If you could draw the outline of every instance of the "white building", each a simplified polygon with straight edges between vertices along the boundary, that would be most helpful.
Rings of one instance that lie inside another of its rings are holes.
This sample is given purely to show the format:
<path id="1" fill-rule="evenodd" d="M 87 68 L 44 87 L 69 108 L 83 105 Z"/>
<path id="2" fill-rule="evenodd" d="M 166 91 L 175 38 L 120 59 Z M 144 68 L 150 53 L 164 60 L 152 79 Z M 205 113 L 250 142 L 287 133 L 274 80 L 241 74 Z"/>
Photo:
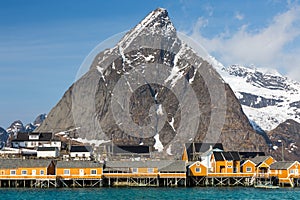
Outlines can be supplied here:
<path id="1" fill-rule="evenodd" d="M 35 149 L 38 147 L 57 147 L 60 151 L 61 149 L 61 141 L 57 138 L 54 137 L 52 133 L 18 133 L 15 139 L 13 139 L 11 143 L 13 148 L 22 148 Z"/>
<path id="2" fill-rule="evenodd" d="M 71 159 L 76 160 L 91 160 L 92 152 L 92 147 L 90 146 L 71 146 L 70 151 L 70 155 Z"/>
<path id="3" fill-rule="evenodd" d="M 59 155 L 59 149 L 56 147 L 38 147 L 37 150 L 37 157 L 40 158 L 54 158 L 59 157 L 60 153 Z"/>

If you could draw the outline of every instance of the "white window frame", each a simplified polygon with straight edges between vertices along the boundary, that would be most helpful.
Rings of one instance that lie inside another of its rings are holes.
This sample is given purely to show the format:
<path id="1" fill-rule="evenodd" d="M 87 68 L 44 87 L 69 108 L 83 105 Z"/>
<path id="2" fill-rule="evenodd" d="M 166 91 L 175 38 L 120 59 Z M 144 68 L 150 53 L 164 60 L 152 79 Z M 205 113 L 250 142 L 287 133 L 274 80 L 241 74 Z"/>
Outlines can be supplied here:
<path id="1" fill-rule="evenodd" d="M 149 168 L 147 169 L 148 173 L 154 173 L 154 168 Z"/>
<path id="2" fill-rule="evenodd" d="M 252 172 L 252 167 L 246 167 L 246 172 Z"/>
<path id="3" fill-rule="evenodd" d="M 201 173 L 201 168 L 200 167 L 196 167 L 195 170 L 196 173 Z"/>
<path id="4" fill-rule="evenodd" d="M 24 176 L 22 175 L 27 175 L 27 170 L 21 170 L 21 175 Z"/>
<path id="5" fill-rule="evenodd" d="M 45 170 L 40 170 L 40 175 L 45 175 Z"/>
<path id="6" fill-rule="evenodd" d="M 16 175 L 16 170 L 10 170 L 10 175 Z"/>
<path id="7" fill-rule="evenodd" d="M 132 173 L 138 173 L 138 168 L 132 168 Z"/>
<path id="8" fill-rule="evenodd" d="M 91 169 L 90 172 L 91 175 L 97 175 L 97 169 Z M 96 173 L 93 173 L 94 172 Z"/>
<path id="9" fill-rule="evenodd" d="M 65 169 L 63 170 L 64 174 L 65 175 L 70 175 L 70 169 Z M 67 172 L 69 173 L 66 173 Z"/>

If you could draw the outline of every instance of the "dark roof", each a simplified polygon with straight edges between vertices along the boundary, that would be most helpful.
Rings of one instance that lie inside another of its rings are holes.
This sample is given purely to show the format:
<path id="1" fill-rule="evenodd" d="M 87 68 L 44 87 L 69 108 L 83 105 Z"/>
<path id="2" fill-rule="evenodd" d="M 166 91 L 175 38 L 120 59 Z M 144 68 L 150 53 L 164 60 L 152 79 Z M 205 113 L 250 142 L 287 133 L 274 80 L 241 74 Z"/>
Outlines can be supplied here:
<path id="1" fill-rule="evenodd" d="M 215 160 L 218 161 L 224 161 L 224 156 L 223 158 L 222 152 L 213 152 Z"/>
<path id="2" fill-rule="evenodd" d="M 22 167 L 26 168 L 39 167 L 48 167 L 52 161 L 48 160 L 43 160 L 23 159 L 0 159 L 0 168 L 3 169 L 14 169 Z"/>
<path id="3" fill-rule="evenodd" d="M 150 148 L 149 146 L 141 145 L 123 145 L 125 146 L 117 145 L 107 145 L 106 147 L 108 152 L 115 154 L 149 154 L 150 152 Z"/>
<path id="4" fill-rule="evenodd" d="M 240 161 L 240 157 L 238 153 L 239 152 L 213 152 L 215 160 L 218 161 L 225 161 L 223 160 L 232 161 Z"/>
<path id="5" fill-rule="evenodd" d="M 239 154 L 242 159 L 246 159 L 253 158 L 257 156 L 265 156 L 265 153 L 263 152 L 239 152 Z"/>
<path id="6" fill-rule="evenodd" d="M 59 168 L 97 168 L 101 167 L 102 169 L 103 165 L 103 164 L 98 162 L 90 161 L 58 161 L 56 167 Z"/>
<path id="7" fill-rule="evenodd" d="M 231 161 L 233 160 L 233 158 L 230 152 L 219 152 L 222 153 L 224 158 L 226 159 L 224 160 Z"/>
<path id="8" fill-rule="evenodd" d="M 234 161 L 240 161 L 240 159 L 241 161 L 240 156 L 238 152 L 230 152 L 230 153 L 232 156 Z"/>
<path id="9" fill-rule="evenodd" d="M 56 147 L 39 147 L 38 146 L 37 151 L 55 151 L 59 149 Z"/>
<path id="10" fill-rule="evenodd" d="M 281 161 L 273 163 L 270 165 L 270 169 L 279 170 L 283 169 L 287 169 L 292 166 L 295 162 L 296 161 Z"/>
<path id="11" fill-rule="evenodd" d="M 57 138 L 53 139 L 52 134 L 53 133 L 48 132 L 44 132 L 46 133 L 36 133 L 33 135 L 39 135 L 39 139 L 37 140 L 29 139 L 29 134 L 27 133 L 18 133 L 16 138 L 11 141 L 46 141 L 57 140 Z"/>
<path id="12" fill-rule="evenodd" d="M 223 147 L 224 146 L 220 143 L 186 143 L 185 145 L 188 157 L 189 160 L 193 160 L 193 154 L 197 153 L 201 153 L 199 154 L 206 152 L 212 148 L 213 149 L 217 149 L 224 150 Z"/>
<path id="13" fill-rule="evenodd" d="M 92 152 L 92 147 L 90 146 L 71 146 L 70 152 Z"/>

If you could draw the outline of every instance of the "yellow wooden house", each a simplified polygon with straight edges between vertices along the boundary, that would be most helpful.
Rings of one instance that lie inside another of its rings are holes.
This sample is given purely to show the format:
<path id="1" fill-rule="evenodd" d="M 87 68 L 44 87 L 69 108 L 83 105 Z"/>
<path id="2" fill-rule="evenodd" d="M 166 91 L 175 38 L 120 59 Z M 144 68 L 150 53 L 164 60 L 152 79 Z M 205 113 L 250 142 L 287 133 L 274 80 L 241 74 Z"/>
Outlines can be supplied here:
<path id="1" fill-rule="evenodd" d="M 58 161 L 56 165 L 56 176 L 60 179 L 101 179 L 103 174 L 103 164 L 97 162 L 89 161 Z"/>
<path id="2" fill-rule="evenodd" d="M 241 162 L 241 167 L 240 169 L 241 173 L 250 173 L 254 174 L 256 171 L 256 164 L 250 160 L 245 160 Z"/>
<path id="3" fill-rule="evenodd" d="M 213 155 L 211 159 L 212 165 L 212 173 L 221 173 L 225 174 L 232 173 L 239 173 L 240 171 L 240 157 L 238 153 L 239 152 L 213 152 Z"/>
<path id="4" fill-rule="evenodd" d="M 275 162 L 276 162 L 274 158 L 271 156 L 256 156 L 258 157 L 251 158 L 250 161 L 254 163 L 255 163 L 255 172 L 257 176 L 264 176 L 268 177 L 269 175 L 270 165 Z"/>
<path id="5" fill-rule="evenodd" d="M 278 177 L 279 181 L 280 184 L 284 184 L 286 183 L 291 185 L 292 187 L 293 185 L 293 179 L 296 178 L 300 178 L 300 163 L 297 161 L 281 161 L 279 162 L 274 162 L 274 163 L 270 165 L 270 176 L 273 176 Z"/>
<path id="6" fill-rule="evenodd" d="M 32 179 L 55 178 L 55 164 L 53 161 L 49 160 L 45 160 L 17 159 L 0 159 L 0 178 L 3 179 Z"/>
<path id="7" fill-rule="evenodd" d="M 208 171 L 207 167 L 200 162 L 201 161 L 197 161 L 192 163 L 188 166 L 188 176 L 192 176 L 195 177 L 199 176 L 202 177 L 207 176 L 208 172 Z"/>

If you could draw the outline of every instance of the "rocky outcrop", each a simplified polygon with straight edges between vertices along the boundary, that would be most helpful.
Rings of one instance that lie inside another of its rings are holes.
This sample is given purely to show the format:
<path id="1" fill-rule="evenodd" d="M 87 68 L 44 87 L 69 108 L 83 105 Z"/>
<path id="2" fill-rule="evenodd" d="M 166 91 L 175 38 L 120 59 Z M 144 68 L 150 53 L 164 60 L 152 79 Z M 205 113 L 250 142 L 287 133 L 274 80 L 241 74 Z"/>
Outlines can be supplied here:
<path id="1" fill-rule="evenodd" d="M 268 133 L 269 137 L 273 143 L 273 149 L 272 154 L 277 160 L 281 160 L 282 158 L 282 143 L 283 145 L 283 149 L 284 159 L 293 161 L 294 160 L 299 160 L 300 156 L 300 154 L 298 148 L 300 148 L 299 143 L 300 145 L 300 124 L 293 120 L 289 119 L 279 125 L 274 129 Z"/>
<path id="2" fill-rule="evenodd" d="M 221 77 L 209 63 L 197 55 L 194 50 L 189 47 L 177 37 L 176 30 L 170 20 L 167 11 L 163 9 L 157 9 L 151 13 L 134 28 L 126 34 L 118 44 L 112 48 L 99 53 L 95 58 L 88 72 L 84 75 L 69 88 L 59 102 L 50 112 L 45 120 L 35 131 L 52 131 L 57 132 L 77 128 L 80 138 L 110 140 L 117 144 L 132 144 L 137 145 L 141 143 L 154 146 L 158 151 L 181 154 L 183 143 L 193 141 L 222 142 L 226 150 L 248 151 L 255 150 L 265 150 L 266 145 L 262 137 L 255 133 L 230 87 L 224 83 Z"/>

